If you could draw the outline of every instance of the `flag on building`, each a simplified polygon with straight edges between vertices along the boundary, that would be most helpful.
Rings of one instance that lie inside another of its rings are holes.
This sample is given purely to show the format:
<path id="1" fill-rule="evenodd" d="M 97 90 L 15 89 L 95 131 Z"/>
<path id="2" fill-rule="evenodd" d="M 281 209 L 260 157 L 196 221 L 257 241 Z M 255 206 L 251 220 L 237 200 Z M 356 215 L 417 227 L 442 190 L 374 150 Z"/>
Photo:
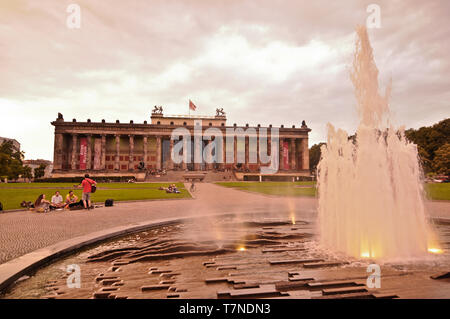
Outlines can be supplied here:
<path id="1" fill-rule="evenodd" d="M 190 99 L 189 101 L 189 109 L 195 111 L 196 110 L 196 106 Z"/>

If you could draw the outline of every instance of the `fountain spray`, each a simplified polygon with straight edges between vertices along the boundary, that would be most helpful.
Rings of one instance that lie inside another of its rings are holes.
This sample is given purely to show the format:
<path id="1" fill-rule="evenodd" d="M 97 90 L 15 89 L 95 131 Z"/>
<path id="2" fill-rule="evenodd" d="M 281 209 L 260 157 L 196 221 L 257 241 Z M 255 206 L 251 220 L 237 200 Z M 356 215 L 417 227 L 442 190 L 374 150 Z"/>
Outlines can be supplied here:
<path id="1" fill-rule="evenodd" d="M 322 146 L 322 157 L 318 166 L 319 222 L 320 243 L 328 248 L 358 258 L 401 260 L 423 256 L 432 248 L 433 234 L 426 218 L 422 180 L 422 172 L 418 158 L 417 147 L 405 138 L 404 128 L 395 128 L 390 121 L 389 98 L 392 84 L 388 85 L 384 94 L 380 93 L 378 81 L 378 70 L 374 60 L 372 50 L 366 28 L 360 25 L 356 30 L 357 36 L 353 63 L 350 76 L 355 89 L 359 122 L 355 138 L 349 138 L 347 133 L 328 124 L 328 138 L 327 145 Z"/>

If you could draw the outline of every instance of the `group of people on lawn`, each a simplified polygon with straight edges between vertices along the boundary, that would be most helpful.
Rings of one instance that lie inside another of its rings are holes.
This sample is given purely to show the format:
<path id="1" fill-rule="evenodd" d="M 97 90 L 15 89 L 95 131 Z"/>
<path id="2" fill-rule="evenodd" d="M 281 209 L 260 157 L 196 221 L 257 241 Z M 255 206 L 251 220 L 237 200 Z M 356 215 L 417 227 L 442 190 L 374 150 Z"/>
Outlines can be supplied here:
<path id="1" fill-rule="evenodd" d="M 175 184 L 171 184 L 166 188 L 162 187 L 158 188 L 161 190 L 165 190 L 167 194 L 168 193 L 180 193 L 180 192 L 176 186 Z"/>
<path id="2" fill-rule="evenodd" d="M 96 182 L 94 180 L 90 179 L 88 174 L 86 174 L 84 179 L 80 185 L 83 189 L 82 197 L 81 201 L 78 201 L 78 197 L 74 194 L 73 190 L 70 190 L 66 197 L 65 202 L 59 191 L 56 191 L 49 202 L 45 197 L 45 194 L 41 194 L 37 199 L 34 204 L 34 210 L 38 212 L 46 212 L 53 209 L 69 209 L 78 206 L 83 207 L 88 210 L 92 208 L 91 204 L 91 200 L 92 186 L 96 185 Z"/>
<path id="3" fill-rule="evenodd" d="M 66 196 L 65 202 L 59 191 L 55 192 L 50 201 L 47 200 L 45 194 L 40 194 L 36 201 L 35 201 L 33 205 L 28 206 L 28 203 L 25 207 L 33 208 L 37 212 L 48 212 L 49 210 L 62 209 L 70 209 L 78 206 L 85 209 L 89 209 L 93 208 L 91 205 L 91 195 L 93 191 L 93 186 L 96 186 L 96 182 L 89 178 L 89 174 L 86 174 L 85 177 L 79 186 L 83 189 L 82 199 L 79 201 L 77 197 L 71 189 Z M 178 189 L 175 184 L 171 184 L 166 188 L 160 187 L 161 190 L 165 190 L 167 193 L 181 193 Z"/>

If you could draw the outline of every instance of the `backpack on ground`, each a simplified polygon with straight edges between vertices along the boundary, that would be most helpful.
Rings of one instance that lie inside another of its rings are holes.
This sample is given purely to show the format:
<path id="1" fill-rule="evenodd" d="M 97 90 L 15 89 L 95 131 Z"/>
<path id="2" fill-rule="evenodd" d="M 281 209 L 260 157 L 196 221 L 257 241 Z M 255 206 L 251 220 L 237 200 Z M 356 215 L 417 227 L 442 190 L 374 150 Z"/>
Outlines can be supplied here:
<path id="1" fill-rule="evenodd" d="M 0 201 L 0 212 L 4 211 L 3 210 L 3 205 Z"/>
<path id="2" fill-rule="evenodd" d="M 105 202 L 105 207 L 109 207 L 113 206 L 113 204 L 114 200 L 112 199 L 107 199 Z"/>

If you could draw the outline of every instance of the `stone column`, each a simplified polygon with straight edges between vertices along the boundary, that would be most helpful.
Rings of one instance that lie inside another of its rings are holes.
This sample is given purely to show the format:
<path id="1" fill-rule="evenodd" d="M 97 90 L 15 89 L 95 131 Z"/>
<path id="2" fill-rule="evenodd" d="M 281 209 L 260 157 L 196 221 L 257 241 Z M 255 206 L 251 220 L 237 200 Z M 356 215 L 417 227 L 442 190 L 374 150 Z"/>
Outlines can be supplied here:
<path id="1" fill-rule="evenodd" d="M 291 146 L 290 159 L 291 165 L 290 169 L 292 170 L 296 170 L 296 142 L 295 138 L 291 138 L 290 141 Z"/>
<path id="2" fill-rule="evenodd" d="M 77 161 L 77 157 L 78 151 L 77 152 L 78 146 L 78 135 L 76 134 L 72 134 L 72 151 L 71 164 L 71 168 L 72 170 L 76 170 Z"/>
<path id="3" fill-rule="evenodd" d="M 174 163 L 172 159 L 172 155 L 174 143 L 174 140 L 170 137 L 170 145 L 169 162 L 169 169 L 174 169 Z"/>
<path id="4" fill-rule="evenodd" d="M 207 162 L 206 164 L 207 170 L 212 170 L 213 168 L 212 157 L 213 159 L 211 152 L 208 152 L 207 157 Z M 208 140 L 207 143 L 209 149 L 211 146 L 212 140 Z"/>
<path id="5" fill-rule="evenodd" d="M 93 169 L 92 160 L 92 134 L 88 134 L 86 135 L 87 143 L 87 150 L 86 169 L 89 170 Z"/>
<path id="6" fill-rule="evenodd" d="M 284 147 L 283 138 L 280 137 L 279 140 L 279 168 L 280 170 L 284 170 L 285 169 L 284 164 Z"/>
<path id="7" fill-rule="evenodd" d="M 256 139 L 257 145 L 257 150 L 256 148 L 257 156 L 257 162 L 258 168 L 261 164 L 260 157 L 260 140 L 259 131 L 257 134 L 257 141 Z"/>
<path id="8" fill-rule="evenodd" d="M 63 148 L 63 134 L 59 133 L 55 133 L 54 148 L 54 160 L 53 169 L 56 170 L 61 170 L 62 168 Z"/>
<path id="9" fill-rule="evenodd" d="M 249 169 L 249 136 L 245 136 L 244 139 L 245 137 L 245 168 L 248 169 Z"/>
<path id="10" fill-rule="evenodd" d="M 106 168 L 106 136 L 107 135 L 103 134 L 101 136 L 101 157 L 100 168 L 101 170 L 105 170 Z"/>
<path id="11" fill-rule="evenodd" d="M 183 161 L 182 166 L 183 170 L 186 170 L 187 168 L 187 162 L 190 160 L 187 155 L 188 155 L 188 140 L 186 136 L 183 136 Z"/>
<path id="12" fill-rule="evenodd" d="M 143 161 L 146 169 L 148 168 L 148 138 L 145 134 L 143 137 L 144 159 Z"/>
<path id="13" fill-rule="evenodd" d="M 120 135 L 116 134 L 115 136 L 116 148 L 115 162 L 115 166 L 114 169 L 116 170 L 120 170 Z"/>
<path id="14" fill-rule="evenodd" d="M 309 154 L 308 141 L 308 137 L 306 137 L 302 139 L 302 158 L 303 162 L 302 165 L 302 169 L 307 170 L 309 170 L 310 169 L 309 164 Z"/>
<path id="15" fill-rule="evenodd" d="M 237 163 L 237 154 L 238 150 L 237 145 L 237 137 L 235 134 L 234 139 L 234 143 L 233 143 L 234 148 L 233 152 L 234 150 L 234 162 L 233 162 L 235 166 Z"/>
<path id="16" fill-rule="evenodd" d="M 156 169 L 160 170 L 161 168 L 161 158 L 162 154 L 161 145 L 161 136 L 157 136 L 156 139 L 156 161 L 157 159 L 156 165 Z"/>
<path id="17" fill-rule="evenodd" d="M 226 139 L 227 141 L 226 136 L 226 134 L 223 135 L 222 144 L 222 149 L 223 155 L 222 153 L 223 159 L 223 163 L 220 164 L 220 167 L 223 169 L 227 168 L 226 167 Z"/>
<path id="18" fill-rule="evenodd" d="M 129 135 L 129 164 L 128 169 L 130 170 L 134 170 L 134 135 Z"/>
<path id="19" fill-rule="evenodd" d="M 195 162 L 196 156 L 196 154 L 201 154 L 201 157 L 203 163 L 203 157 L 201 153 L 202 147 L 201 148 L 202 140 L 201 138 L 197 138 L 198 140 L 197 144 L 196 141 L 196 137 L 194 137 L 194 170 L 196 171 L 201 170 L 201 167 L 202 163 L 197 163 Z"/>

